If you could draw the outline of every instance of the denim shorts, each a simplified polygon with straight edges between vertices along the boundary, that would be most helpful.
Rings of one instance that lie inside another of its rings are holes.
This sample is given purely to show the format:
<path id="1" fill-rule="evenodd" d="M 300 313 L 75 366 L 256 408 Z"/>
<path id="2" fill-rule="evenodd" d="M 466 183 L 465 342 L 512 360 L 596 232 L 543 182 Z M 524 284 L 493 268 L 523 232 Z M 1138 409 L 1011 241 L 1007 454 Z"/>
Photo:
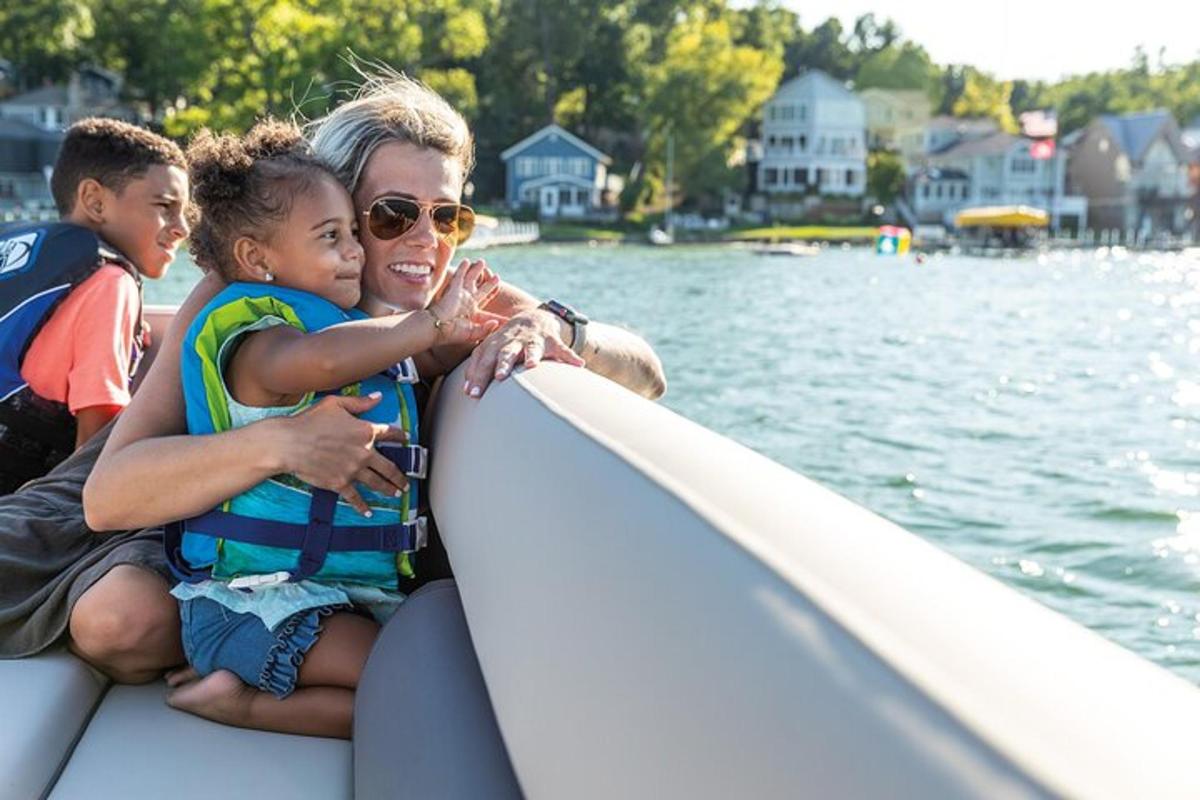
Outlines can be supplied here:
<path id="1" fill-rule="evenodd" d="M 317 641 L 325 617 L 347 606 L 327 606 L 303 610 L 286 619 L 272 631 L 255 614 L 235 612 L 204 596 L 180 602 L 182 644 L 188 661 L 202 677 L 220 669 L 227 669 L 239 676 L 243 682 L 283 699 L 295 690 L 300 665 L 305 655 Z"/>

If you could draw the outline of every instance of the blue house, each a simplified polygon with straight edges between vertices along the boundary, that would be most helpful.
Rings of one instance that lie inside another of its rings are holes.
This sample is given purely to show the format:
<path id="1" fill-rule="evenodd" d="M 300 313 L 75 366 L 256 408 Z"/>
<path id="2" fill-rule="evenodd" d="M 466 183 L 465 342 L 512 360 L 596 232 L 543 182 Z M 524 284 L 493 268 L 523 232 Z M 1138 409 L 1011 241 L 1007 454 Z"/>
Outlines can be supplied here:
<path id="1" fill-rule="evenodd" d="M 603 194 L 608 181 L 607 168 L 613 162 L 611 158 L 556 124 L 550 124 L 500 153 L 506 167 L 506 201 L 512 209 L 522 206 L 536 207 L 541 217 L 585 217 L 599 212 L 604 206 Z"/>

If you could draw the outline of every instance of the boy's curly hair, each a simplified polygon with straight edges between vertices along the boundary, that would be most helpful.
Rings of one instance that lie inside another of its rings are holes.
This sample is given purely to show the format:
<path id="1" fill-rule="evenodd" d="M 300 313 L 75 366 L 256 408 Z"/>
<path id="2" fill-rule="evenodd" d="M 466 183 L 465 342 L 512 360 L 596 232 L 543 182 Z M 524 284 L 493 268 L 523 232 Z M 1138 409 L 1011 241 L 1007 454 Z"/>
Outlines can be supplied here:
<path id="1" fill-rule="evenodd" d="M 144 175 L 149 168 L 156 165 L 173 166 L 187 170 L 184 153 L 177 144 L 146 129 L 115 119 L 90 117 L 73 124 L 67 131 L 53 169 L 50 181 L 51 192 L 59 214 L 64 217 L 73 211 L 79 183 L 90 178 L 118 194 L 131 181 Z"/>
<path id="2" fill-rule="evenodd" d="M 312 187 L 322 176 L 337 180 L 330 169 L 315 156 L 299 128 L 291 124 L 269 118 L 257 124 L 243 137 L 202 130 L 187 149 L 193 200 L 201 215 L 189 238 L 191 256 L 202 269 L 215 271 L 228 281 L 238 280 L 238 273 L 232 246 L 240 237 L 247 236 L 263 241 L 270 238 L 275 228 L 290 212 L 293 198 Z"/>

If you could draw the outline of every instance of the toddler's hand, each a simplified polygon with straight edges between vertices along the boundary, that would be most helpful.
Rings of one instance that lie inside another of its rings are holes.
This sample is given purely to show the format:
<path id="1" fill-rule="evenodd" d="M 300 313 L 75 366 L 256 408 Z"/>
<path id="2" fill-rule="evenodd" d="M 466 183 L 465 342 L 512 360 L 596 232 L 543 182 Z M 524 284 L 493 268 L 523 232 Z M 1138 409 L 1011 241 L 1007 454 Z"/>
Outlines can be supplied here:
<path id="1" fill-rule="evenodd" d="M 440 298 L 430 306 L 430 311 L 441 323 L 438 327 L 437 344 L 457 344 L 478 342 L 496 329 L 504 321 L 503 317 L 482 310 L 499 289 L 500 278 L 490 270 L 482 259 L 468 262 L 464 258 Z"/>

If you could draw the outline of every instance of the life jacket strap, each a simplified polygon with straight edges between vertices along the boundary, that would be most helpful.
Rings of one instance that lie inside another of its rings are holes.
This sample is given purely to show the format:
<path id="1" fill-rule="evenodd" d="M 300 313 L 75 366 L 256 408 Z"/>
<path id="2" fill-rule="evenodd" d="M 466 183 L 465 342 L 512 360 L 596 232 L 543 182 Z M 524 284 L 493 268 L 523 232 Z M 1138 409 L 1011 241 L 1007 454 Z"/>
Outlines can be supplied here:
<path id="1" fill-rule="evenodd" d="M 426 547 L 428 540 L 427 519 L 423 516 L 404 523 L 373 526 L 341 526 L 329 524 L 333 513 L 319 515 L 316 526 L 311 520 L 308 524 L 288 523 L 249 517 L 218 510 L 214 510 L 186 521 L 188 530 L 202 534 L 210 530 L 220 538 L 256 545 L 301 551 L 300 562 L 289 578 L 294 582 L 310 577 L 320 570 L 328 552 L 414 552 Z M 183 524 L 172 524 L 165 532 L 169 565 L 177 578 L 186 582 L 195 582 L 209 578 L 209 568 L 197 569 L 189 567 L 181 555 Z M 327 492 L 336 504 L 337 494 Z"/>
<path id="2" fill-rule="evenodd" d="M 428 463 L 428 450 L 420 445 L 409 445 L 387 442 L 378 442 L 375 447 L 408 477 L 419 479 L 425 479 L 427 475 Z"/>

